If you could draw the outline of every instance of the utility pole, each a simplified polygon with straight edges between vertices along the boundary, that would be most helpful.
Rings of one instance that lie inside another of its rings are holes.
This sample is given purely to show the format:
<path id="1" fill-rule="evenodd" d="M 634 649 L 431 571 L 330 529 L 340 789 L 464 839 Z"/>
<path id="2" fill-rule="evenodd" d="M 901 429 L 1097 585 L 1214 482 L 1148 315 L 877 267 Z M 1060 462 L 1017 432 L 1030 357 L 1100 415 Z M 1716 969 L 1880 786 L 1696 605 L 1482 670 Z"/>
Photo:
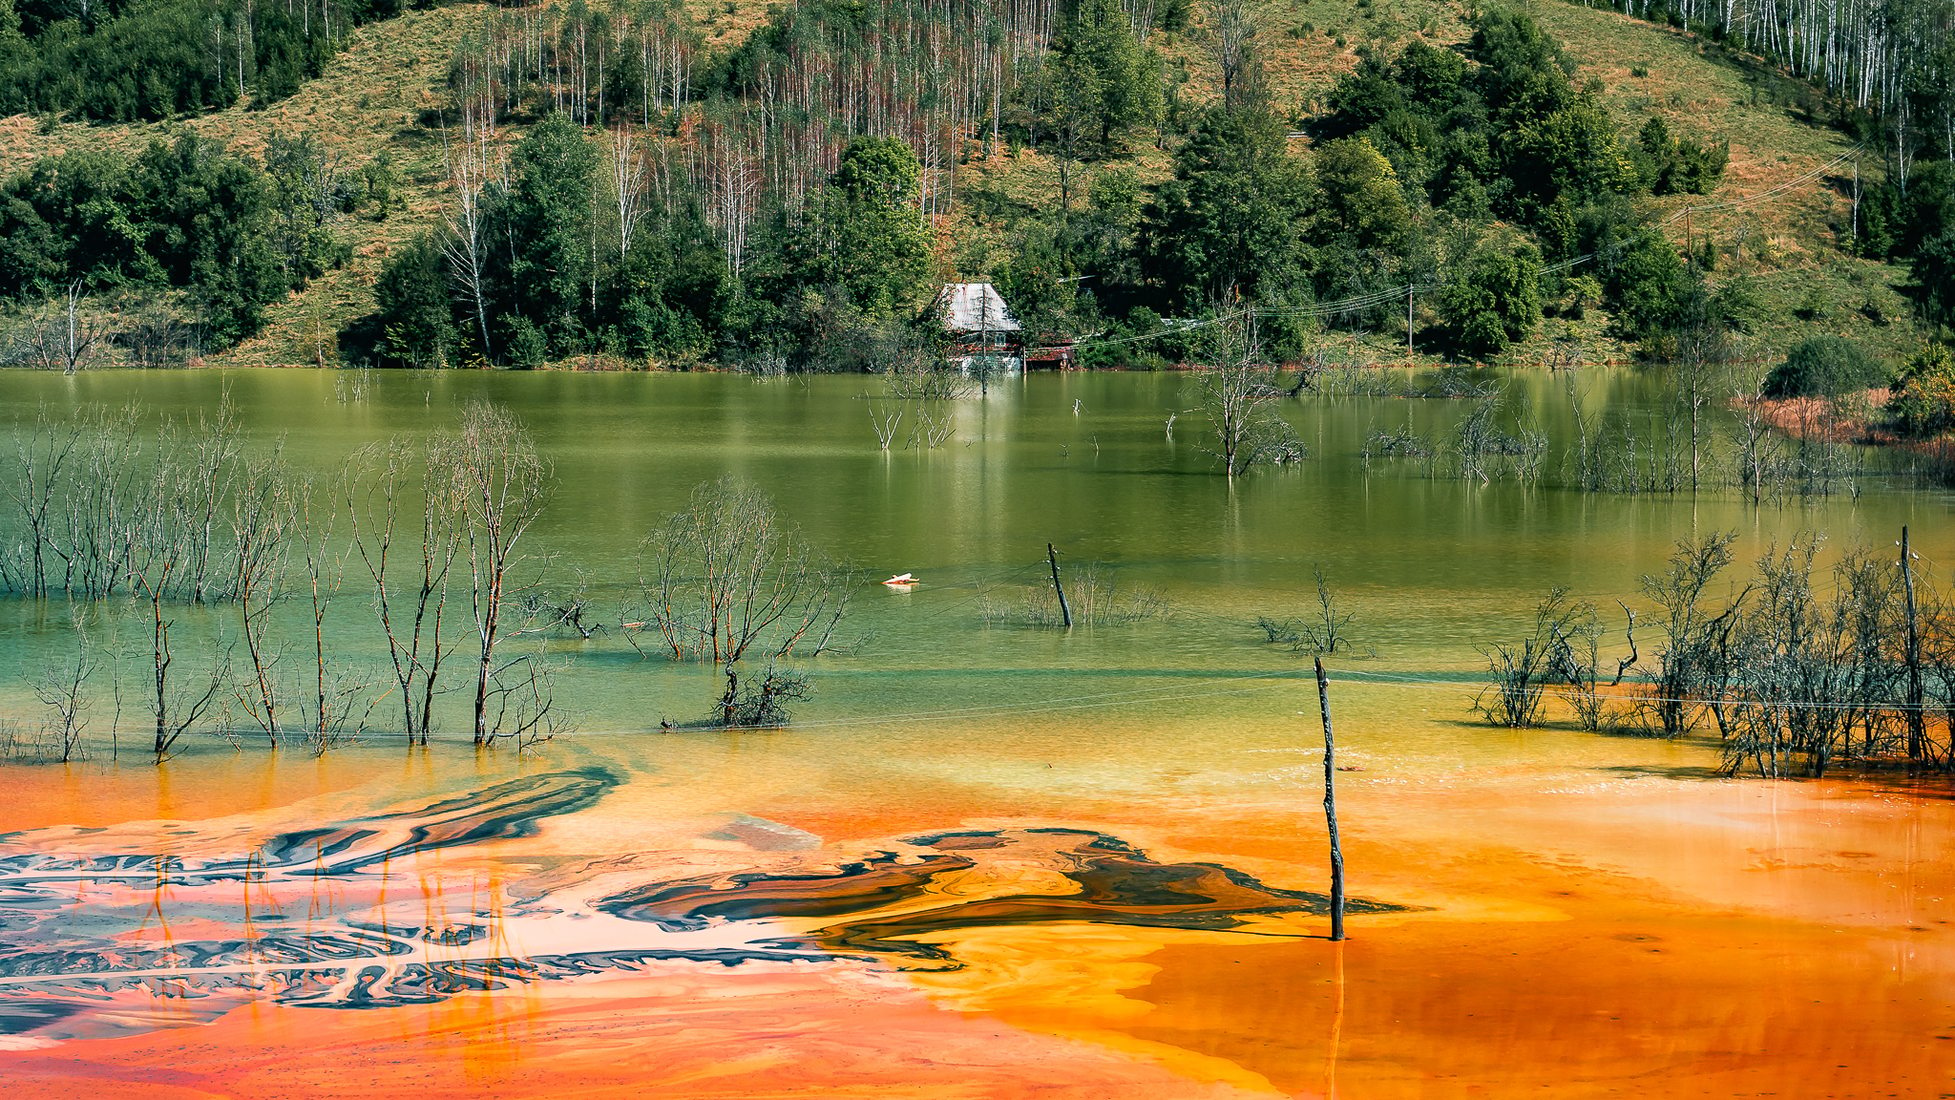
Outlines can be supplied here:
<path id="1" fill-rule="evenodd" d="M 1408 366 L 1415 355 L 1414 349 L 1413 323 L 1413 296 L 1414 284 L 1408 280 L 1407 293 L 1407 338 L 1408 360 Z"/>
<path id="2" fill-rule="evenodd" d="M 1324 735 L 1324 808 L 1327 822 L 1331 872 L 1331 941 L 1344 941 L 1344 869 L 1335 804 L 1334 783 L 1334 746 L 1327 680 L 1321 657 L 1314 660 Z"/>
<path id="3" fill-rule="evenodd" d="M 1852 197 L 1852 240 L 1857 251 L 1859 243 L 1859 217 L 1861 198 L 1862 194 L 1858 160 L 1856 155 L 1853 164 Z"/>
<path id="4" fill-rule="evenodd" d="M 1056 549 L 1048 542 L 1048 559 L 1054 586 L 1062 616 L 1063 626 L 1069 631 L 1072 626 L 1072 618 L 1062 584 L 1056 556 Z"/>

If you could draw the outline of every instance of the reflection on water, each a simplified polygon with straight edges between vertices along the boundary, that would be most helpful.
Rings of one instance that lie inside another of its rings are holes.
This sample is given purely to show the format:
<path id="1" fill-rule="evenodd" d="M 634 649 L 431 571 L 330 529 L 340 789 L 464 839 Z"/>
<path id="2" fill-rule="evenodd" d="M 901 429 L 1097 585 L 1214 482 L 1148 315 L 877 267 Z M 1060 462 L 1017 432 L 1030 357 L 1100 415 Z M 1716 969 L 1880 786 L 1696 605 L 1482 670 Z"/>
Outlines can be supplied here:
<path id="1" fill-rule="evenodd" d="M 501 887 L 484 892 L 472 878 L 459 890 L 431 883 L 420 870 L 451 850 L 534 835 L 539 821 L 587 809 L 620 782 L 617 774 L 595 767 L 522 777 L 414 809 L 400 809 L 273 836 L 245 855 L 203 854 L 195 829 L 178 829 L 173 856 L 112 850 L 141 838 L 57 829 L 9 835 L 0 862 L 0 1031 L 17 1047 L 214 1019 L 252 997 L 304 1007 L 379 1008 L 438 1002 L 461 994 L 640 967 L 649 962 L 818 962 L 844 956 L 906 968 L 955 969 L 954 954 L 935 940 L 943 934 L 1058 921 L 1228 932 L 1255 923 L 1262 935 L 1295 936 L 1280 917 L 1328 911 L 1325 895 L 1270 887 L 1241 871 L 1213 864 L 1156 862 L 1118 837 L 1061 827 L 957 832 L 909 838 L 851 862 L 617 885 L 639 870 L 598 861 L 543 880 L 506 867 Z M 1354 914 L 1401 908 L 1360 898 L 1348 904 Z M 389 885 L 404 875 L 422 884 L 420 894 Z M 85 840 L 93 852 L 61 851 L 62 841 Z"/>
<path id="2" fill-rule="evenodd" d="M 444 425 L 476 395 L 511 404 L 535 427 L 561 482 L 534 546 L 584 575 L 593 608 L 627 604 L 642 534 L 702 481 L 733 473 L 763 484 L 817 545 L 851 566 L 924 577 L 909 594 L 864 587 L 851 625 L 869 644 L 813 662 L 816 694 L 790 730 L 730 735 L 647 736 L 660 717 L 692 718 L 721 688 L 713 669 L 641 659 L 615 634 L 551 641 L 583 731 L 526 760 L 446 742 L 403 757 L 389 736 L 318 760 L 230 749 L 214 737 L 160 769 L 98 753 L 76 768 L 1 768 L 0 1082 L 21 1095 L 180 1090 L 181 1096 L 398 1093 L 406 1080 L 436 1096 L 595 1094 L 698 1096 L 1082 1097 L 1595 1095 L 1937 1095 L 1955 1075 L 1955 806 L 1940 785 L 1748 784 L 1700 778 L 1715 755 L 1700 743 L 1484 728 L 1467 711 L 1483 642 L 1511 634 L 1551 584 L 1612 609 L 1685 533 L 1738 529 L 1743 560 L 1801 530 L 1884 547 L 1909 522 L 1926 567 L 1955 556 L 1945 495 L 1882 491 L 1762 510 L 1726 494 L 1623 497 L 1447 481 L 1355 458 L 1369 429 L 1406 423 L 1430 435 L 1462 414 L 1462 403 L 1339 399 L 1289 405 L 1313 459 L 1228 485 L 1202 451 L 1176 377 L 1024 378 L 958 408 L 955 440 L 934 452 L 880 453 L 856 379 L 445 374 L 375 376 L 365 402 L 341 404 L 317 372 L 183 372 L 59 377 L 0 374 L 0 424 L 40 403 L 140 401 L 158 415 L 206 406 L 228 385 L 254 437 L 328 483 L 359 443 Z M 1315 564 L 1331 577 L 1363 657 L 1333 661 L 1344 841 L 1361 914 L 1342 949 L 1319 940 L 1324 869 L 1315 701 L 1306 659 L 1258 643 L 1254 617 L 1307 611 Z M 1174 614 L 1144 623 L 1061 633 L 986 623 L 980 603 L 995 586 L 1041 584 L 1046 542 L 1164 596 Z M 26 679 L 61 648 L 64 609 L 0 603 L 0 717 L 38 713 Z M 364 595 L 347 589 L 328 623 L 348 665 L 385 661 Z M 1650 382 L 1629 371 L 1587 376 L 1597 406 L 1648 408 Z M 225 611 L 180 609 L 185 664 L 235 628 Z M 1568 439 L 1556 380 L 1520 377 L 1550 437 Z M 148 657 L 106 623 L 103 660 L 133 674 Z"/>
<path id="3" fill-rule="evenodd" d="M 136 402 L 152 416 L 186 417 L 230 392 L 254 449 L 280 442 L 294 468 L 333 488 L 361 444 L 452 427 L 471 398 L 504 402 L 529 423 L 557 477 L 556 493 L 529 544 L 550 562 L 542 583 L 554 597 L 577 591 L 614 629 L 587 641 L 567 634 L 548 645 L 567 665 L 558 682 L 583 730 L 642 730 L 699 716 L 719 691 L 710 672 L 641 659 L 614 628 L 622 609 L 637 605 L 643 538 L 702 482 L 732 475 L 760 484 L 824 554 L 869 574 L 916 573 L 925 582 L 907 595 L 864 586 L 841 639 L 865 644 L 824 664 L 811 710 L 850 718 L 917 710 L 911 675 L 933 675 L 932 701 L 947 706 L 996 704 L 1022 675 L 1101 675 L 1155 669 L 1208 673 L 1295 665 L 1254 645 L 1255 617 L 1297 618 L 1313 601 L 1312 566 L 1321 566 L 1356 621 L 1354 643 L 1395 669 L 1478 669 L 1480 645 L 1515 631 L 1554 584 L 1612 610 L 1686 533 L 1737 529 L 1741 562 L 1803 530 L 1828 533 L 1832 546 L 1888 544 L 1908 522 L 1926 564 L 1955 558 L 1955 535 L 1941 494 L 1882 491 L 1758 509 L 1732 491 L 1624 496 L 1427 477 L 1417 464 L 1364 463 L 1358 455 L 1370 430 L 1407 423 L 1441 434 L 1471 402 L 1319 397 L 1284 406 L 1311 447 L 1309 462 L 1234 481 L 1218 477 L 1196 416 L 1182 415 L 1172 437 L 1162 429 L 1169 415 L 1187 412 L 1186 379 L 1172 374 L 1036 376 L 958 403 L 958 436 L 939 450 L 882 453 L 868 424 L 875 379 L 840 376 L 760 383 L 734 375 L 376 374 L 365 403 L 339 404 L 329 373 L 249 370 L 170 373 L 0 374 L 0 455 L 19 442 L 16 424 L 45 402 L 57 409 Z M 987 592 L 1041 583 L 1048 541 L 1072 564 L 1103 562 L 1122 588 L 1158 593 L 1174 614 L 1161 620 L 1071 636 L 985 624 L 980 610 Z M 0 602 L 0 666 L 33 671 L 62 653 L 70 622 L 60 607 Z M 349 580 L 326 621 L 338 663 L 385 683 L 386 652 L 363 591 Z M 1528 373 L 1511 380 L 1557 451 L 1574 437 L 1558 378 Z M 1588 373 L 1589 410 L 1654 408 L 1656 381 L 1633 371 Z M 182 608 L 175 639 L 188 669 L 234 629 L 229 610 Z M 0 716 L 39 715 L 24 676 L 0 677 Z M 97 626 L 102 652 L 140 640 L 140 622 Z M 460 728 L 464 701 L 451 695 L 436 725 Z M 140 650 L 121 667 L 131 699 L 139 692 Z"/>
<path id="4" fill-rule="evenodd" d="M 914 854 L 889 850 L 822 874 L 743 874 L 644 887 L 599 900 L 598 909 L 627 919 L 651 921 L 667 931 L 701 931 L 714 919 L 748 921 L 776 918 L 848 918 L 822 924 L 811 938 L 825 949 L 898 956 L 907 966 L 938 963 L 937 970 L 955 967 L 953 954 L 929 938 L 969 930 L 1062 921 L 1225 931 L 1237 929 L 1254 917 L 1329 912 L 1326 894 L 1273 888 L 1240 871 L 1211 864 L 1160 864 L 1116 837 L 1090 831 L 1049 827 L 1006 831 L 960 832 L 913 838 L 904 843 Z M 1357 913 L 1398 912 L 1402 907 L 1360 898 L 1347 900 L 1347 911 Z M 1020 887 L 1028 877 L 1048 890 L 991 894 Z M 998 875 L 1001 866 L 1014 867 L 1013 875 Z"/>

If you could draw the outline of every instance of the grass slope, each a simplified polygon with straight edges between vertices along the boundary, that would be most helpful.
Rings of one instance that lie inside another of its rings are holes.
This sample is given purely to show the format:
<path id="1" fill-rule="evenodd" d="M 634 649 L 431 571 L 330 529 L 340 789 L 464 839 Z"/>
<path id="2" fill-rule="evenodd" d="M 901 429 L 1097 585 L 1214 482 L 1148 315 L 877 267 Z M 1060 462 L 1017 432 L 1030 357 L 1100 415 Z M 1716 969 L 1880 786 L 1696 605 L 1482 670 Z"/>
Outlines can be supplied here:
<path id="1" fill-rule="evenodd" d="M 444 173 L 440 134 L 417 124 L 422 110 L 445 107 L 445 76 L 456 45 L 488 14 L 485 5 L 464 5 L 412 12 L 356 30 L 345 50 L 296 94 L 259 111 L 243 105 L 179 121 L 96 126 L 69 123 L 43 133 L 27 115 L 0 120 L 0 172 L 16 172 L 36 159 L 79 147 L 135 153 L 153 140 L 167 140 L 178 131 L 195 131 L 257 155 L 269 134 L 312 134 L 327 147 L 341 172 L 354 173 L 385 151 L 401 181 L 400 197 L 405 206 L 379 221 L 364 216 L 342 220 L 338 229 L 352 249 L 351 261 L 269 307 L 267 327 L 256 337 L 210 360 L 211 365 L 328 365 L 335 362 L 335 334 L 345 322 L 373 310 L 372 285 L 389 251 L 437 218 Z"/>
<path id="2" fill-rule="evenodd" d="M 1630 137 L 1652 113 L 1664 118 L 1674 133 L 1730 142 L 1728 171 L 1714 194 L 1646 199 L 1679 244 L 1713 238 L 1717 255 L 1713 283 L 1742 279 L 1762 307 L 1763 319 L 1745 339 L 1744 355 L 1761 361 L 1776 359 L 1796 340 L 1821 333 L 1849 336 L 1890 357 L 1907 354 L 1920 339 L 1900 288 L 1908 279 L 1904 268 L 1845 255 L 1840 249 L 1850 218 L 1851 161 L 1833 163 L 1854 149 L 1846 135 L 1808 116 L 1800 105 L 1816 100 L 1811 92 L 1754 60 L 1706 48 L 1692 35 L 1599 9 L 1550 0 L 1527 8 L 1579 63 L 1578 80 L 1598 82 L 1602 101 Z M 1337 77 L 1356 65 L 1360 45 L 1392 51 L 1415 36 L 1443 46 L 1465 43 L 1467 4 L 1427 0 L 1264 0 L 1258 39 L 1273 107 L 1295 117 L 1313 113 Z M 974 164 L 961 186 L 991 212 L 1049 210 L 1058 204 L 1057 172 L 1050 158 L 1027 151 Z M 1550 317 L 1537 336 L 1509 353 L 1514 362 L 1542 362 L 1558 344 L 1591 362 L 1627 358 L 1632 350 L 1607 334 L 1607 318 L 1593 310 L 1581 322 Z M 1219 92 L 1199 24 L 1185 35 L 1155 36 L 1170 65 L 1189 74 L 1180 94 L 1192 102 L 1211 101 Z M 1380 359 L 1404 359 L 1402 331 L 1341 341 Z M 1166 175 L 1167 159 L 1159 150 L 1145 148 L 1103 167 L 1130 167 L 1146 180 Z M 979 242 L 951 254 L 973 267 L 996 248 L 979 230 Z M 1830 164 L 1833 169 L 1767 198 L 1757 197 Z M 966 204 L 951 232 L 969 236 L 973 210 Z M 1877 171 L 1878 156 L 1868 154 L 1862 170 Z"/>
<path id="3" fill-rule="evenodd" d="M 1719 254 L 1713 282 L 1743 277 L 1766 310 L 1751 343 L 1761 357 L 1777 357 L 1798 338 L 1825 333 L 1851 337 L 1888 356 L 1905 354 L 1918 344 L 1919 334 L 1908 320 L 1910 307 L 1897 289 L 1908 281 L 1904 268 L 1847 255 L 1842 249 L 1851 233 L 1850 189 L 1855 147 L 1846 135 L 1809 117 L 1793 102 L 1813 99 L 1810 93 L 1753 59 L 1727 55 L 1680 31 L 1635 21 L 1613 12 L 1557 2 L 1533 5 L 1534 17 L 1582 61 L 1581 75 L 1601 82 L 1604 102 L 1626 127 L 1654 112 L 1676 133 L 1730 141 L 1730 161 L 1720 187 L 1710 196 L 1670 196 L 1654 201 L 1681 243 L 1687 231 L 1699 245 L 1709 232 Z M 1822 174 L 1762 201 L 1751 201 L 1789 181 L 1818 171 Z M 1878 172 L 1878 151 L 1860 151 L 1861 171 Z M 1700 208 L 1684 219 L 1685 207 Z"/>
<path id="4" fill-rule="evenodd" d="M 1750 338 L 1752 356 L 1770 360 L 1801 336 L 1829 332 L 1852 336 L 1889 355 L 1901 354 L 1918 338 L 1898 288 L 1906 273 L 1894 266 L 1847 257 L 1837 249 L 1842 227 L 1850 222 L 1845 194 L 1850 162 L 1766 201 L 1748 200 L 1837 159 L 1852 148 L 1845 137 L 1784 104 L 1811 96 L 1763 66 L 1707 50 L 1690 35 L 1574 4 L 1548 0 L 1528 8 L 1580 63 L 1579 78 L 1599 81 L 1604 102 L 1629 134 L 1653 111 L 1680 133 L 1731 141 L 1731 166 L 1715 195 L 1652 200 L 1679 242 L 1711 233 L 1719 251 L 1715 280 L 1744 278 L 1765 307 L 1765 320 Z M 422 110 L 445 106 L 444 77 L 453 49 L 490 9 L 465 4 L 411 13 L 357 30 L 347 49 L 297 95 L 259 111 L 241 107 L 174 123 L 41 128 L 28 116 L 0 119 L 0 173 L 76 145 L 129 151 L 186 127 L 255 151 L 270 132 L 312 132 L 333 151 L 342 170 L 354 171 L 385 150 L 401 177 L 405 207 L 383 220 L 351 219 L 341 225 L 353 251 L 351 262 L 272 307 L 265 332 L 213 360 L 214 364 L 332 364 L 334 332 L 372 308 L 372 282 L 391 249 L 438 218 L 443 177 L 440 135 L 417 124 Z M 1390 50 L 1415 35 L 1443 45 L 1465 41 L 1467 4 L 1446 0 L 1263 0 L 1259 41 L 1272 102 L 1284 114 L 1307 115 L 1364 43 Z M 1059 205 L 1059 176 L 1054 159 L 1032 150 L 1000 151 L 962 167 L 959 210 L 941 229 L 947 266 L 966 275 L 998 257 L 999 224 Z M 1538 336 L 1509 355 L 1516 362 L 1543 361 L 1555 344 L 1574 345 L 1586 361 L 1623 358 L 1628 350 L 1605 335 L 1606 319 L 1591 311 L 1583 322 L 1549 319 Z M 765 22 L 782 0 L 691 0 L 689 6 L 709 50 L 729 49 Z M 1179 95 L 1190 104 L 1213 101 L 1217 83 L 1199 24 L 1183 34 L 1154 36 L 1172 68 L 1187 75 Z M 1168 172 L 1168 154 L 1144 143 L 1127 157 L 1083 171 L 1073 184 L 1074 202 L 1083 201 L 1089 172 L 1124 166 L 1153 181 Z M 1403 359 L 1402 331 L 1341 340 L 1375 359 Z M 1684 207 L 1715 207 L 1682 219 Z"/>

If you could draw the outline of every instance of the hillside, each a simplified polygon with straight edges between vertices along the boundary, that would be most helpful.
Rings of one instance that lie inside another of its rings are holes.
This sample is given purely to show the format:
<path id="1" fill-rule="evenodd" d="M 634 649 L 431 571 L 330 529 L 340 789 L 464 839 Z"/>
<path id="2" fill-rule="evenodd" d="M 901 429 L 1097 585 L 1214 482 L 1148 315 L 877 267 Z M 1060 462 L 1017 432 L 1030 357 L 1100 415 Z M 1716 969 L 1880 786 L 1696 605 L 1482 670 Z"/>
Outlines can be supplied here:
<path id="1" fill-rule="evenodd" d="M 1850 224 L 1853 141 L 1808 112 L 1818 93 L 1755 60 L 1705 46 L 1693 35 L 1603 9 L 1555 1 L 1531 6 L 1529 12 L 1580 64 L 1576 79 L 1599 81 L 1603 100 L 1627 133 L 1649 114 L 1660 116 L 1677 132 L 1730 143 L 1730 160 L 1722 181 L 1710 195 L 1663 196 L 1649 200 L 1678 245 L 1713 235 L 1721 262 L 1713 281 L 1745 278 L 1760 300 L 1761 320 L 1749 338 L 1748 357 L 1771 359 L 1796 340 L 1817 333 L 1851 336 L 1890 356 L 1904 355 L 1920 338 L 1902 289 L 1909 277 L 1905 267 L 1843 253 L 1841 227 Z M 1317 109 L 1338 75 L 1356 67 L 1359 48 L 1367 44 L 1386 51 L 1414 38 L 1453 47 L 1467 40 L 1466 5 L 1405 0 L 1352 3 L 1341 0 L 1270 0 L 1261 6 L 1268 85 L 1276 107 L 1302 117 Z M 971 187 L 994 190 L 1023 210 L 1039 209 L 1056 201 L 1056 173 L 1048 158 L 1031 154 L 973 164 Z M 1623 360 L 1633 350 L 1609 335 L 1606 315 L 1593 313 L 1582 322 L 1551 320 L 1513 358 L 1540 363 L 1558 341 L 1574 340 L 1587 360 Z M 1188 67 L 1190 93 L 1211 101 L 1218 93 L 1198 26 L 1192 34 L 1167 37 L 1166 51 Z M 1403 358 L 1402 338 L 1348 338 L 1380 357 Z M 1146 179 L 1166 175 L 1166 157 L 1148 149 L 1131 162 Z M 1869 178 L 1881 170 L 1878 155 L 1862 151 Z"/>
<path id="2" fill-rule="evenodd" d="M 45 128 L 26 115 L 0 120 L 0 175 L 19 171 L 38 159 L 82 148 L 133 154 L 149 143 L 188 130 L 257 154 L 270 134 L 312 134 L 323 142 L 341 173 L 354 173 L 384 153 L 400 178 L 400 207 L 383 218 L 344 218 L 337 227 L 351 250 L 350 262 L 315 279 L 302 291 L 272 305 L 264 332 L 209 360 L 211 365 L 328 365 L 336 362 L 335 335 L 346 322 L 373 309 L 372 285 L 390 249 L 437 219 L 444 173 L 440 132 L 421 124 L 422 112 L 444 109 L 446 73 L 455 49 L 489 9 L 470 4 L 410 12 L 354 31 L 349 46 L 298 93 L 260 110 L 248 104 L 168 123 L 101 125 L 65 124 Z"/>
<path id="3" fill-rule="evenodd" d="M 1846 333 L 1889 356 L 1902 355 L 1920 339 L 1902 288 L 1906 269 L 1841 251 L 1855 148 L 1846 136 L 1809 115 L 1814 94 L 1761 65 L 1704 47 L 1693 35 L 1584 6 L 1549 1 L 1530 13 L 1581 65 L 1574 79 L 1599 83 L 1601 100 L 1626 135 L 1653 114 L 1681 135 L 1729 143 L 1729 166 L 1711 194 L 1645 198 L 1678 245 L 1715 241 L 1713 286 L 1743 280 L 1759 307 L 1744 349 L 1754 359 L 1771 359 L 1803 334 Z M 166 124 L 47 125 L 26 115 L 0 120 L 0 172 L 16 172 L 41 157 L 79 148 L 131 152 L 152 140 L 188 129 L 255 152 L 271 134 L 313 133 L 345 174 L 385 155 L 400 178 L 398 209 L 343 218 L 335 229 L 350 248 L 350 260 L 268 307 L 261 332 L 208 360 L 214 365 L 335 364 L 339 330 L 374 309 L 373 284 L 390 255 L 437 220 L 447 185 L 442 130 L 429 124 L 454 110 L 447 75 L 458 45 L 486 24 L 491 8 L 458 5 L 408 13 L 359 28 L 320 77 L 262 110 L 246 105 Z M 1465 5 L 1418 0 L 1265 0 L 1257 10 L 1259 50 L 1271 109 L 1292 119 L 1314 115 L 1338 75 L 1356 66 L 1361 45 L 1387 53 L 1414 39 L 1455 46 L 1468 37 Z M 938 265 L 949 275 L 988 275 L 1018 219 L 1060 205 L 1060 164 L 1046 151 L 1014 145 L 987 151 L 965 148 L 952 191 L 961 199 L 936 225 Z M 1590 361 L 1625 358 L 1632 349 L 1609 334 L 1608 315 L 1592 309 L 1579 320 L 1552 316 L 1506 355 L 1518 362 L 1542 361 L 1558 343 Z M 1188 106 L 1214 102 L 1221 92 L 1199 7 L 1188 27 L 1156 31 L 1149 41 L 1184 79 L 1172 94 Z M 748 1 L 694 2 L 685 11 L 703 58 L 725 54 L 768 22 L 778 5 Z M 1088 176 L 1124 167 L 1150 185 L 1170 174 L 1168 150 L 1138 142 L 1133 150 L 1086 168 Z M 1370 347 L 1375 358 L 1403 357 L 1403 325 L 1398 333 L 1342 334 L 1340 342 Z M 504 127 L 500 140 L 520 139 L 531 121 L 517 116 Z M 1311 143 L 1293 134 L 1293 149 Z"/>

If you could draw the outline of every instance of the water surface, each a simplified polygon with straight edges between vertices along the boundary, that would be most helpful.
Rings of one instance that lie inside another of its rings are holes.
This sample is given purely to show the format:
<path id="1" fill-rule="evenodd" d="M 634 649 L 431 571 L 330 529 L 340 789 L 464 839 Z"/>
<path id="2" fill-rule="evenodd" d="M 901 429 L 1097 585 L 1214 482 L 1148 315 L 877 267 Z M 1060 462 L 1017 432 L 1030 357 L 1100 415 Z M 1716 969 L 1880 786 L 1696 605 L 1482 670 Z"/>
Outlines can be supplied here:
<path id="1" fill-rule="evenodd" d="M 1885 546 L 1906 523 L 1929 565 L 1955 555 L 1947 496 L 1867 478 L 1860 493 L 1758 508 L 1727 492 L 1626 497 L 1428 476 L 1422 465 L 1360 462 L 1367 432 L 1408 422 L 1435 432 L 1464 414 L 1462 402 L 1316 398 L 1288 406 L 1312 458 L 1229 482 L 1216 473 L 1181 376 L 1038 375 L 956 403 L 956 433 L 939 447 L 877 449 L 869 411 L 887 400 L 864 378 L 407 373 L 238 372 L 0 376 L 0 419 L 134 400 L 155 417 L 189 415 L 228 390 L 252 436 L 330 483 L 362 442 L 454 426 L 465 401 L 485 396 L 520 412 L 553 465 L 558 490 L 532 544 L 556 586 L 582 584 L 611 623 L 632 605 L 645 533 L 703 481 L 731 474 L 762 485 L 819 548 L 867 574 L 917 573 L 913 592 L 861 586 L 842 651 L 806 662 L 816 690 L 787 731 L 660 735 L 658 720 L 696 718 L 719 688 L 713 669 L 642 658 L 614 633 L 549 642 L 578 731 L 530 752 L 473 753 L 453 712 L 427 752 L 404 753 L 386 729 L 320 760 L 201 739 L 161 768 L 94 755 L 69 768 L 7 766 L 0 825 L 3 1071 L 50 1093 L 77 1079 L 190 1094 L 379 1090 L 407 1071 L 437 1095 L 658 1087 L 670 1095 L 1446 1095 L 1651 1091 L 1709 1095 L 1924 1092 L 1950 1074 L 1951 801 L 1889 783 L 1762 784 L 1709 778 L 1713 747 L 1554 729 L 1517 733 L 1476 725 L 1468 708 L 1481 645 L 1521 630 L 1534 601 L 1558 584 L 1611 610 L 1683 535 L 1736 529 L 1743 559 L 1802 532 Z M 1254 619 L 1305 614 L 1319 567 L 1356 618 L 1353 651 L 1332 660 L 1354 939 L 1324 942 L 1320 740 L 1306 659 L 1262 643 Z M 1168 616 L 1062 632 L 987 620 L 981 610 L 1044 584 L 1045 544 L 1165 603 Z M 65 646 L 63 607 L 7 600 L 0 615 L 0 711 L 32 719 L 31 671 Z M 334 607 L 335 648 L 350 665 L 382 658 L 365 595 L 351 576 Z M 1651 409 L 1652 382 L 1621 371 L 1586 379 L 1592 408 Z M 1515 379 L 1559 451 L 1570 429 L 1558 378 Z M 206 652 L 233 627 L 223 609 L 181 612 L 185 653 Z"/>

